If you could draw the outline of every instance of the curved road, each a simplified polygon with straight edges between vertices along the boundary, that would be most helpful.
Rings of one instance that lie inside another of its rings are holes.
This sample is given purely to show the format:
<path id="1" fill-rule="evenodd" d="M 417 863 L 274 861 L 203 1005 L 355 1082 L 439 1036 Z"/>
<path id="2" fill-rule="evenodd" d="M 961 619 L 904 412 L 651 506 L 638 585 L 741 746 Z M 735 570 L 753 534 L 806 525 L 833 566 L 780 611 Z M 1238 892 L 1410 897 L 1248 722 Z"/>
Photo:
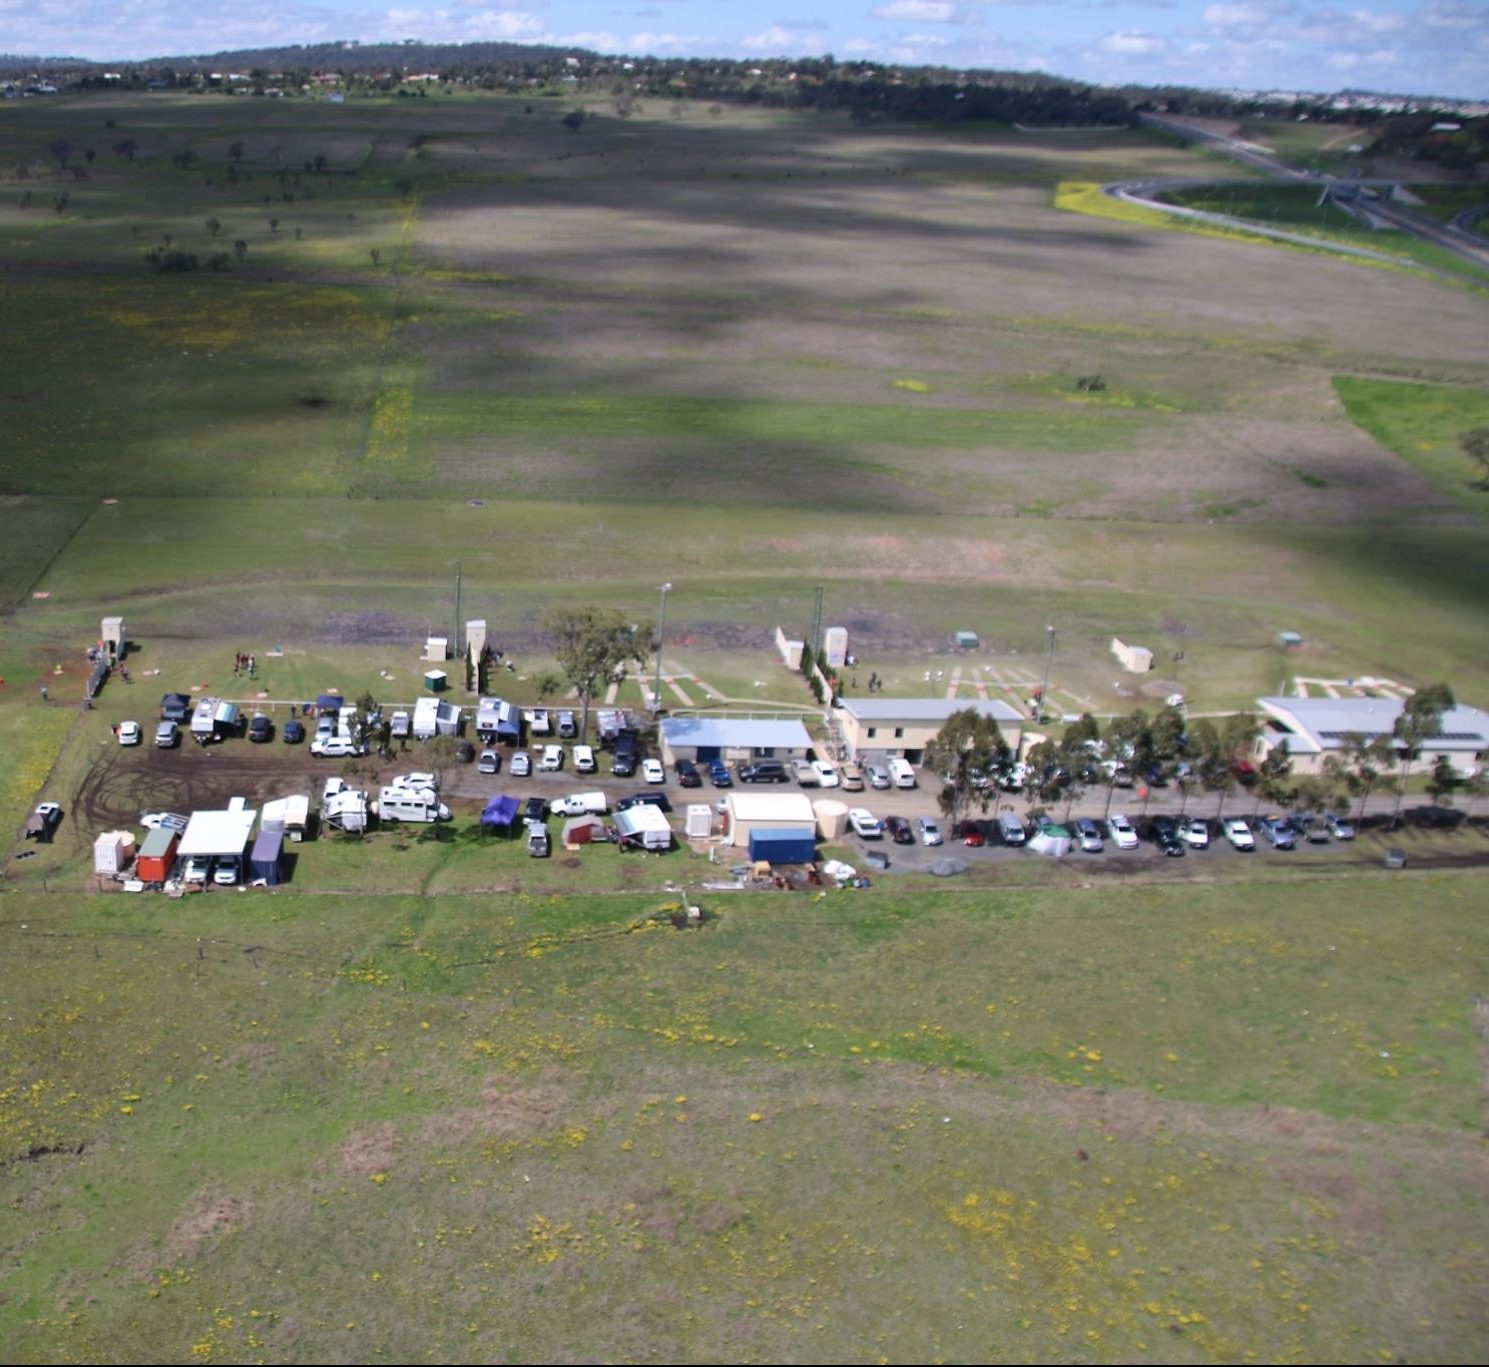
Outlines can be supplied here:
<path id="1" fill-rule="evenodd" d="M 1466 210 L 1444 224 L 1391 200 L 1373 200 L 1345 207 L 1366 220 L 1406 232 L 1449 251 L 1475 265 L 1489 269 L 1489 241 L 1465 225 L 1486 211 L 1482 208 Z M 1400 263 L 1402 258 L 1296 232 L 1265 227 L 1253 221 L 1166 204 L 1153 196 L 1166 190 L 1212 184 L 1215 180 L 1116 182 L 1102 188 L 1114 197 L 1146 207 L 1304 245 L 1317 245 L 1342 254 Z M 1315 176 L 1288 166 L 1263 148 L 1234 138 L 1146 114 L 1139 116 L 1146 124 L 1210 147 L 1277 180 L 1328 185 L 1335 177 Z M 1350 180 L 1351 185 L 1395 185 L 1396 181 Z"/>

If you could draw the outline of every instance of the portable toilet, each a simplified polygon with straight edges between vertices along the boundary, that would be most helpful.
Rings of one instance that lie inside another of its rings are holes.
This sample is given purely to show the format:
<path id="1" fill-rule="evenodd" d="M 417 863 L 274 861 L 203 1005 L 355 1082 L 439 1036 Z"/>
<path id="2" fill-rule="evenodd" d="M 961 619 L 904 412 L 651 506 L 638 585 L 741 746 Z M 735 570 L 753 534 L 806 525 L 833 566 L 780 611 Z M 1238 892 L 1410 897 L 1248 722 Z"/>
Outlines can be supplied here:
<path id="1" fill-rule="evenodd" d="M 126 642 L 123 616 L 110 616 L 102 619 L 100 640 L 103 650 L 104 659 L 111 665 L 117 665 L 124 657 L 126 650 Z"/>
<path id="2" fill-rule="evenodd" d="M 977 633 L 969 630 L 963 630 L 955 633 L 955 645 L 961 649 L 977 649 L 980 645 L 980 639 Z"/>
<path id="3" fill-rule="evenodd" d="M 441 692 L 447 687 L 448 677 L 446 671 L 438 669 L 424 671 L 423 680 L 424 688 L 431 692 Z"/>
<path id="4" fill-rule="evenodd" d="M 689 804 L 686 809 L 685 830 L 689 838 L 707 838 L 712 835 L 713 823 L 713 811 L 708 804 Z"/>

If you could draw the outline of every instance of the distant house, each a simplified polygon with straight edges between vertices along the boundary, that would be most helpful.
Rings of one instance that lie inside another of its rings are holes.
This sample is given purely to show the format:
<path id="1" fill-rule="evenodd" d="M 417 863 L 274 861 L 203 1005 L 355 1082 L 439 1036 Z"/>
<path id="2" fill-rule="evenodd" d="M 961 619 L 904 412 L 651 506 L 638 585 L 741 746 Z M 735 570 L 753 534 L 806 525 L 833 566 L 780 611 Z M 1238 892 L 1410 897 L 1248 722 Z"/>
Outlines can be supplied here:
<path id="1" fill-rule="evenodd" d="M 1016 709 L 1001 700 L 957 698 L 895 698 L 876 696 L 845 698 L 836 714 L 850 758 L 901 756 L 914 765 L 922 761 L 925 748 L 955 712 L 971 709 L 995 720 L 1011 750 L 1018 752 L 1024 720 Z"/>
<path id="2" fill-rule="evenodd" d="M 1257 699 L 1263 727 L 1254 751 L 1258 760 L 1280 748 L 1290 756 L 1295 774 L 1319 773 L 1328 754 L 1341 752 L 1351 732 L 1369 739 L 1391 735 L 1404 706 L 1399 700 L 1384 698 L 1301 698 L 1276 696 Z M 1460 773 L 1476 773 L 1489 753 L 1489 715 L 1474 707 L 1458 706 L 1442 714 L 1441 735 L 1426 742 L 1417 767 L 1428 769 L 1443 755 Z"/>

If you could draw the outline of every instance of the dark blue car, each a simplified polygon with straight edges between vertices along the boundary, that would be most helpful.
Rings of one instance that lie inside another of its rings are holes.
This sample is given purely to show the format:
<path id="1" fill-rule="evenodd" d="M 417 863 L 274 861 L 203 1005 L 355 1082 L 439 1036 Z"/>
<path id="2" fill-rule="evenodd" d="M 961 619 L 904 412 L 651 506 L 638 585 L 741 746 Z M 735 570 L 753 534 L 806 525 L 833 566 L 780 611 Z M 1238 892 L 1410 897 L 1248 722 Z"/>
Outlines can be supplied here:
<path id="1" fill-rule="evenodd" d="M 708 761 L 708 771 L 711 783 L 717 788 L 733 787 L 732 776 L 721 758 Z"/>

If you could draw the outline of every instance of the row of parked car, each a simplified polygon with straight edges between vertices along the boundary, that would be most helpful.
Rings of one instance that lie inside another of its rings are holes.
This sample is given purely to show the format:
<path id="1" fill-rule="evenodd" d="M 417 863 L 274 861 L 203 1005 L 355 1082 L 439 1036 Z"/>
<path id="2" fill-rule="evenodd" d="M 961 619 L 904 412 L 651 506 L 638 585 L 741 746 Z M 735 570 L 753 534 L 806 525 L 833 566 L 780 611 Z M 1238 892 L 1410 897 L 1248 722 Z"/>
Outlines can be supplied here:
<path id="1" fill-rule="evenodd" d="M 765 759 L 737 762 L 733 771 L 722 758 L 696 762 L 683 758 L 677 760 L 673 766 L 681 787 L 700 787 L 705 775 L 715 788 L 731 788 L 735 782 L 754 784 L 778 784 L 795 783 L 800 787 L 838 788 L 851 792 L 865 789 L 916 788 L 918 783 L 914 768 L 903 758 L 892 757 L 881 763 L 869 763 L 862 766 L 849 762 L 837 764 L 821 759 L 801 759 L 787 760 Z"/>

